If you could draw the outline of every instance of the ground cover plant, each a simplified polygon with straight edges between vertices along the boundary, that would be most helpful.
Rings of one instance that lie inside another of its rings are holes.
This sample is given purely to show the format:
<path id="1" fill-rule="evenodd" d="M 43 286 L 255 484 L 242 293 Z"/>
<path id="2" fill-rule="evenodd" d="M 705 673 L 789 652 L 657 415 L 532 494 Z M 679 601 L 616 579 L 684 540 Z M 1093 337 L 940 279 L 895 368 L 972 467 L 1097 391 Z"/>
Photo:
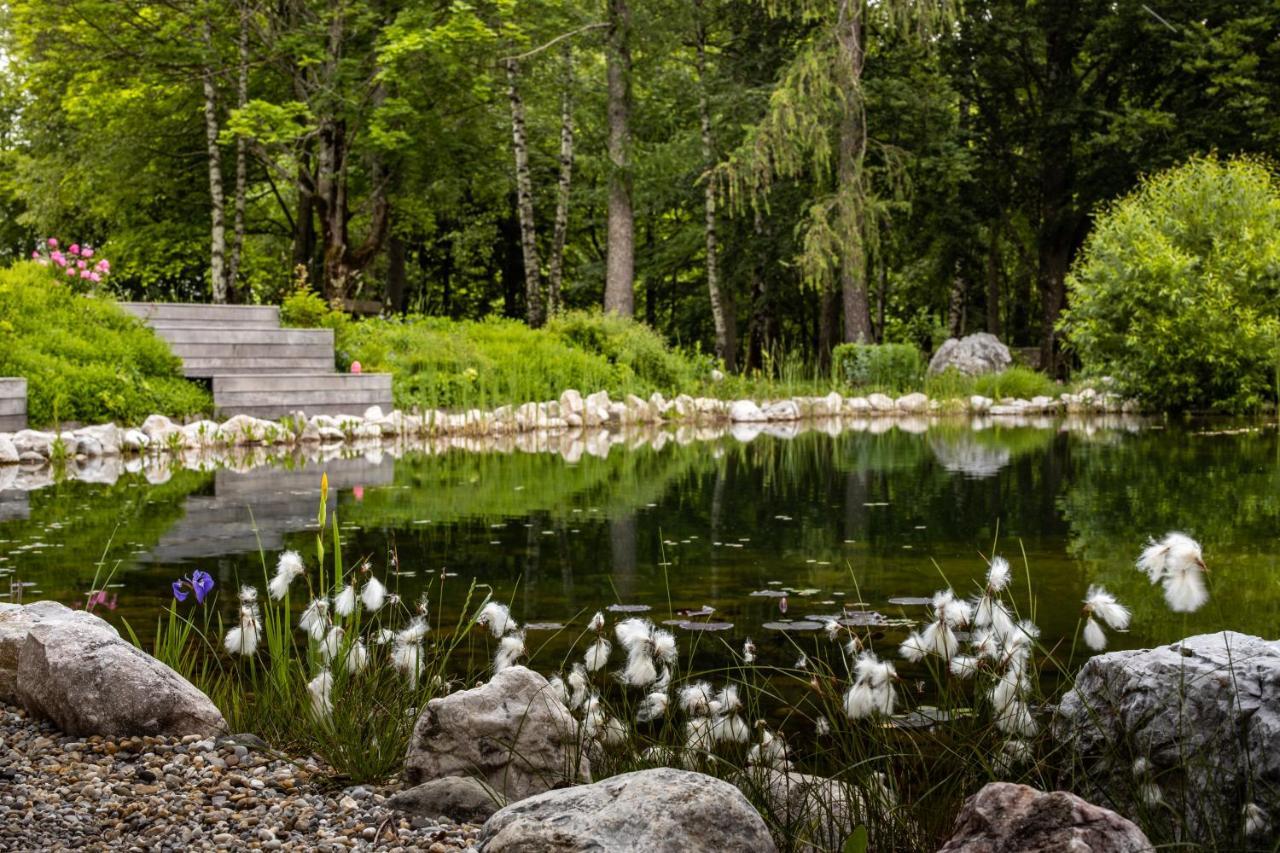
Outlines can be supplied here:
<path id="1" fill-rule="evenodd" d="M 595 779 L 646 767 L 675 766 L 698 770 L 735 782 L 761 812 L 782 849 L 843 850 L 849 838 L 866 838 L 871 850 L 936 850 L 965 797 L 992 780 L 1018 781 L 1044 789 L 1088 789 L 1089 775 L 1050 730 L 1052 710 L 1084 661 L 1130 625 L 1131 611 L 1100 585 L 1088 589 L 1073 636 L 1048 645 L 1040 637 L 1031 565 L 990 557 L 984 580 L 973 590 L 942 589 L 921 603 L 923 616 L 885 617 L 854 601 L 807 632 L 788 633 L 786 659 L 765 658 L 750 639 L 732 645 L 713 630 L 672 629 L 662 616 L 583 611 L 563 631 L 574 635 L 569 654 L 548 660 L 505 604 L 473 584 L 456 621 L 442 623 L 429 593 L 414 603 L 401 601 L 390 586 L 396 558 L 377 568 L 367 559 L 343 559 L 337 519 L 322 488 L 314 553 L 285 552 L 258 580 L 240 579 L 231 604 L 218 605 L 212 577 L 198 571 L 173 581 L 176 600 L 160 619 L 153 651 L 216 699 L 233 729 L 259 732 L 277 747 L 317 754 L 342 782 L 382 782 L 398 774 L 417 712 L 428 699 L 520 663 L 542 672 L 576 720 L 578 754 L 589 756 Z M 1106 792 L 1159 843 L 1193 843 L 1207 811 L 1214 811 L 1215 844 L 1248 850 L 1261 832 L 1252 802 L 1221 805 L 1164 794 L 1162 785 L 1178 783 L 1137 766 L 1131 790 Z M 1202 552 L 1197 542 L 1177 532 L 1149 544 L 1136 561 L 1153 596 L 1174 613 L 1194 612 L 1209 598 Z M 704 645 L 717 645 L 722 664 L 708 669 L 695 666 Z M 672 622 L 709 622 L 715 616 L 668 613 Z"/>
<path id="2" fill-rule="evenodd" d="M 58 278 L 56 262 L 50 268 L 32 260 L 0 270 L 0 376 L 25 377 L 28 381 L 28 419 L 33 426 L 48 426 L 58 421 L 138 423 L 154 412 L 179 417 L 210 411 L 211 401 L 207 391 L 181 377 L 180 364 L 163 340 L 108 299 L 80 292 Z M 86 282 L 77 276 L 66 281 Z"/>

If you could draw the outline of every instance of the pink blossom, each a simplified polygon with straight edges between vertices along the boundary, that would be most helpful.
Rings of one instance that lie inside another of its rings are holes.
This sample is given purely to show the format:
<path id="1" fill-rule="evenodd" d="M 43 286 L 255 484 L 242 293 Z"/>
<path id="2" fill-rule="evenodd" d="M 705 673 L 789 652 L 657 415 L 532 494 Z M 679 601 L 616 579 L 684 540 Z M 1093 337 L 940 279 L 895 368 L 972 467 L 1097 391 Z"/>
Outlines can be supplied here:
<path id="1" fill-rule="evenodd" d="M 50 256 L 51 260 L 60 267 L 66 266 L 66 257 L 60 252 L 55 250 Z"/>
<path id="2" fill-rule="evenodd" d="M 98 263 L 98 268 L 103 272 L 110 272 L 110 265 L 108 260 L 103 259 Z"/>
<path id="3" fill-rule="evenodd" d="M 51 248 L 57 248 L 58 244 L 58 239 L 51 237 L 47 241 L 47 245 Z"/>
<path id="4" fill-rule="evenodd" d="M 69 250 L 72 255 L 78 255 L 80 250 L 79 245 L 74 243 L 70 246 Z"/>
<path id="5" fill-rule="evenodd" d="M 81 252 L 81 256 L 85 258 L 90 258 L 94 255 L 94 250 L 87 246 L 82 248 Z"/>
<path id="6" fill-rule="evenodd" d="M 92 282 L 97 283 L 101 281 L 101 277 L 97 272 L 93 272 L 89 274 L 89 278 Z"/>
<path id="7" fill-rule="evenodd" d="M 355 360 L 350 367 L 350 372 L 353 374 L 360 374 L 362 370 L 361 362 Z"/>
<path id="8" fill-rule="evenodd" d="M 86 269 L 87 265 L 86 261 L 80 259 L 77 263 L 77 267 L 82 270 Z"/>
<path id="9" fill-rule="evenodd" d="M 71 268 L 67 268 L 64 273 L 69 277 L 75 277 L 75 271 Z"/>
<path id="10" fill-rule="evenodd" d="M 89 270 L 82 270 L 80 273 L 80 278 L 88 280 L 92 274 Z"/>

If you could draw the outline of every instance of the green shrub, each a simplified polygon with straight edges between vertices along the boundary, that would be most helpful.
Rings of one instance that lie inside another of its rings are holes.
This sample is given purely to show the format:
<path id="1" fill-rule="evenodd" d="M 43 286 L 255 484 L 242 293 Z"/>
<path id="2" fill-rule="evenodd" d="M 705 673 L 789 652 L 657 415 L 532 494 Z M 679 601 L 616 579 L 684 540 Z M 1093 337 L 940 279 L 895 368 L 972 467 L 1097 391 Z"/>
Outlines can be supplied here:
<path id="1" fill-rule="evenodd" d="M 107 299 L 76 294 L 51 282 L 47 271 L 27 261 L 0 271 L 0 376 L 19 376 L 28 379 L 28 419 L 34 427 L 61 421 L 138 423 L 153 412 L 179 417 L 211 410 L 208 392 L 181 377 L 180 363 L 165 343 L 142 324 Z"/>
<path id="2" fill-rule="evenodd" d="M 894 392 L 902 392 L 919 387 L 924 367 L 923 359 L 918 349 L 910 344 L 842 344 L 834 348 L 832 355 L 833 365 L 838 375 L 852 388 L 876 388 Z"/>
<path id="3" fill-rule="evenodd" d="M 1135 191 L 1102 211 L 1067 281 L 1071 306 L 1060 325 L 1088 373 L 1112 375 L 1123 392 L 1171 410 L 1202 409 L 1247 410 L 1274 398 L 1280 347 L 1280 190 L 1269 167 L 1246 158 L 1222 162 L 1208 156 L 1147 179 Z"/>
<path id="4" fill-rule="evenodd" d="M 603 356 L 609 363 L 624 366 L 643 384 L 656 390 L 675 389 L 693 382 L 699 377 L 699 370 L 688 358 L 670 349 L 662 337 L 648 326 L 616 315 L 597 312 L 573 311 L 553 318 L 548 324 L 548 331 L 574 347 Z M 711 370 L 708 364 L 703 376 Z"/>

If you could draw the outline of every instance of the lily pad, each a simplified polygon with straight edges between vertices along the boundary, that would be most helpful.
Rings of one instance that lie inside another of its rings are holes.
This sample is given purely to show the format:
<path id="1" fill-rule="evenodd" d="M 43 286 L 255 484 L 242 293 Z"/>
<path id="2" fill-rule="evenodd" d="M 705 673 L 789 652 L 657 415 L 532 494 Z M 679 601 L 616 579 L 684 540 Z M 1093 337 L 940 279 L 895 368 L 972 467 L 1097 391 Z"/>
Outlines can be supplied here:
<path id="1" fill-rule="evenodd" d="M 684 621 L 677 624 L 680 629 L 691 631 L 724 631 L 733 628 L 733 623 L 723 622 L 711 622 Z"/>
<path id="2" fill-rule="evenodd" d="M 898 596 L 888 599 L 888 603 L 903 606 L 922 606 L 932 604 L 932 598 L 913 596 Z"/>
<path id="3" fill-rule="evenodd" d="M 558 631 L 565 628 L 564 624 L 553 622 L 530 622 L 525 624 L 525 629 L 531 631 Z"/>
<path id="4" fill-rule="evenodd" d="M 715 613 L 715 608 L 705 605 L 696 609 L 685 609 L 677 610 L 676 613 L 685 617 L 696 617 L 709 616 Z"/>
<path id="5" fill-rule="evenodd" d="M 633 613 L 646 612 L 652 609 L 649 605 L 637 604 L 612 604 L 605 608 L 611 612 L 620 613 Z"/>
<path id="6" fill-rule="evenodd" d="M 787 593 L 780 590 L 772 589 L 767 589 L 765 590 L 760 590 L 750 593 L 751 598 L 752 597 L 783 598 L 787 596 Z"/>
<path id="7" fill-rule="evenodd" d="M 767 622 L 762 627 L 767 630 L 790 632 L 797 632 L 816 631 L 821 630 L 825 627 L 824 623 L 810 620 L 799 620 L 790 622 Z"/>

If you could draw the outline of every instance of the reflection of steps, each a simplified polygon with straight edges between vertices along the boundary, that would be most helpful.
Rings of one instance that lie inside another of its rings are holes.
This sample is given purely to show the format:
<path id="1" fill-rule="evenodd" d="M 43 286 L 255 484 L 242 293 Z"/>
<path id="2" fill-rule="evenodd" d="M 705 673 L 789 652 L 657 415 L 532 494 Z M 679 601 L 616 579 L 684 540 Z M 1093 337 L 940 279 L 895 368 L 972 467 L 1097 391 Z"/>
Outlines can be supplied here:
<path id="1" fill-rule="evenodd" d="M 0 521 L 26 520 L 29 516 L 29 494 L 25 491 L 0 491 Z"/>
<path id="2" fill-rule="evenodd" d="M 182 360 L 186 377 L 212 379 L 215 407 L 220 415 L 246 414 L 273 419 L 301 409 L 309 414 L 361 414 L 372 404 L 389 411 L 392 406 L 390 375 L 373 374 L 339 374 L 334 371 L 334 337 L 331 329 L 281 329 L 278 309 L 273 306 L 237 306 L 169 303 L 122 303 L 122 307 L 148 324 Z"/>
<path id="3" fill-rule="evenodd" d="M 15 432 L 27 428 L 27 381 L 23 378 L 0 378 L 0 432 Z"/>
<path id="4" fill-rule="evenodd" d="M 159 563 L 210 558 L 236 553 L 256 553 L 260 547 L 266 551 L 282 549 L 285 535 L 315 527 L 321 474 L 327 472 L 330 484 L 330 506 L 335 504 L 335 494 L 353 487 L 385 485 L 394 481 L 394 463 L 388 456 L 383 463 L 375 465 L 362 458 L 309 462 L 297 469 L 289 470 L 268 466 L 241 473 L 221 469 L 215 473 L 213 495 L 192 495 L 185 500 L 185 516 L 165 533 L 145 559 Z"/>

